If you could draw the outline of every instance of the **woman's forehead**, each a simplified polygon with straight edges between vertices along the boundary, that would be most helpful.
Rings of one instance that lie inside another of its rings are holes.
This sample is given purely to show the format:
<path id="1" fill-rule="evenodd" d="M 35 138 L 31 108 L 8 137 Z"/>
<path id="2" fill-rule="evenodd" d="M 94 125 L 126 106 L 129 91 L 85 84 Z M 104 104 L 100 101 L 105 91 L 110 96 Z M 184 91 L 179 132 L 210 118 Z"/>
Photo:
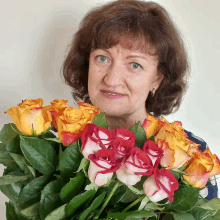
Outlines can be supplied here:
<path id="1" fill-rule="evenodd" d="M 142 38 L 141 37 L 137 38 L 136 39 L 129 36 L 122 36 L 118 37 L 117 36 L 113 37 L 114 41 L 118 43 L 117 44 L 113 46 L 112 47 L 116 46 L 118 44 L 123 48 L 126 49 L 128 49 L 133 52 L 137 52 L 145 54 L 149 54 L 149 53 L 153 55 L 155 54 L 155 51 L 153 47 Z M 93 40 L 91 52 L 97 49 L 102 49 L 102 48 L 95 48 L 94 46 L 94 42 Z M 105 48 L 103 49 L 107 49 L 112 48 L 110 47 L 109 48 Z"/>

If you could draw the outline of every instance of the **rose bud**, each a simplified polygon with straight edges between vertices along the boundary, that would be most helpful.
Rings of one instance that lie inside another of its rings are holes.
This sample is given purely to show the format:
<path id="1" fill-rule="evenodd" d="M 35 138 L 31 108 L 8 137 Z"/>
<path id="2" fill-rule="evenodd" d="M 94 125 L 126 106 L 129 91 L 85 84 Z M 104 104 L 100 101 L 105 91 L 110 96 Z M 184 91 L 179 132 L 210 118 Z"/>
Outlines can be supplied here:
<path id="1" fill-rule="evenodd" d="M 154 171 L 154 175 L 152 175 L 147 179 L 145 181 L 143 185 L 144 192 L 147 197 L 153 202 L 157 202 L 162 200 L 166 198 L 171 202 L 173 202 L 174 191 L 178 189 L 179 188 L 178 181 L 173 175 L 170 170 L 168 170 L 164 168 L 160 169 L 162 170 L 156 170 Z"/>
<path id="2" fill-rule="evenodd" d="M 43 99 L 39 98 L 40 99 L 35 99 L 25 100 L 21 102 L 23 103 L 18 104 L 18 107 L 13 107 L 4 112 L 4 113 L 8 113 L 14 122 L 18 130 L 22 133 L 28 135 L 32 135 L 34 129 L 34 133 L 38 135 L 42 133 L 48 129 L 49 128 L 52 121 L 52 117 L 50 113 L 47 108 L 43 107 L 42 108 L 43 103 Z"/>
<path id="3" fill-rule="evenodd" d="M 114 151 L 105 149 L 103 149 L 94 154 L 90 154 L 88 158 L 91 160 L 90 163 L 90 165 L 88 171 L 88 175 L 91 182 L 99 186 L 101 186 L 107 183 L 111 180 L 113 173 L 113 172 L 117 171 L 120 167 L 120 162 L 119 164 L 116 160 L 116 157 Z"/>
<path id="4" fill-rule="evenodd" d="M 126 168 L 124 164 L 122 162 L 120 167 L 116 172 L 116 173 L 118 180 L 129 186 L 132 185 L 134 185 L 141 180 L 141 175 L 137 175 L 132 171 Z"/>
<path id="5" fill-rule="evenodd" d="M 151 159 L 153 166 L 154 166 L 156 161 L 157 161 L 156 165 L 158 165 L 160 162 L 160 160 L 163 156 L 163 150 L 157 146 L 158 145 L 154 142 L 155 141 L 150 140 L 146 141 L 143 147 L 143 150 L 147 156 Z"/>
<path id="6" fill-rule="evenodd" d="M 81 146 L 83 156 L 87 159 L 90 154 L 93 154 L 102 149 L 107 149 L 111 143 L 112 137 L 112 136 L 111 132 L 107 129 L 103 127 L 98 127 L 97 125 L 93 124 L 87 124 L 81 135 L 82 147 Z"/>
<path id="7" fill-rule="evenodd" d="M 148 176 L 152 174 L 154 169 L 153 165 L 150 158 L 146 155 L 145 155 L 144 151 L 137 147 L 133 147 L 135 148 L 132 148 L 130 157 L 124 162 L 126 168 L 132 171 L 137 175 L 141 175 Z"/>

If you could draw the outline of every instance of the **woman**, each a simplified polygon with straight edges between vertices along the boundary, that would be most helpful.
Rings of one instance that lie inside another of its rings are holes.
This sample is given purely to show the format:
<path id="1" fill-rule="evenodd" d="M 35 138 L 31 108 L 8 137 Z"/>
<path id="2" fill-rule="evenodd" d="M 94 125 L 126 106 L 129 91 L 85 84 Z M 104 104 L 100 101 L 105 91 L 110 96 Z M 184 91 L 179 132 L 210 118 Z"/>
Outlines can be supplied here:
<path id="1" fill-rule="evenodd" d="M 140 120 L 142 124 L 148 113 L 158 118 L 162 115 L 167 115 L 178 110 L 183 96 L 186 91 L 187 84 L 186 77 L 189 70 L 189 66 L 187 54 L 181 37 L 177 29 L 173 23 L 167 11 L 157 3 L 134 0 L 117 0 L 93 9 L 85 16 L 81 23 L 78 31 L 75 35 L 70 50 L 63 67 L 63 73 L 66 83 L 73 88 L 73 96 L 75 100 L 81 100 L 99 107 L 101 112 L 105 112 L 109 130 L 112 131 L 116 128 L 128 128 Z M 207 199 L 211 199 L 217 196 L 217 185 L 213 186 L 209 182 L 208 195 L 203 196 Z M 203 143 L 191 133 L 186 131 L 190 139 L 197 143 L 202 143 L 205 150 L 205 143 Z"/>

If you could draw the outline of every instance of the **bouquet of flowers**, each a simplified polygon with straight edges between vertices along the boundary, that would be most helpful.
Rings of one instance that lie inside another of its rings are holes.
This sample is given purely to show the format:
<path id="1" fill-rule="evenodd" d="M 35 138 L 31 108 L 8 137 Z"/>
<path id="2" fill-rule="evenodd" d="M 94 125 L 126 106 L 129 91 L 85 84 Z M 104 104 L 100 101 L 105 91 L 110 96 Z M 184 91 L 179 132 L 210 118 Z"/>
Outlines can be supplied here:
<path id="1" fill-rule="evenodd" d="M 43 220 L 104 219 L 123 219 L 130 220 L 135 219 L 164 220 L 215 220 L 220 219 L 220 201 L 217 197 L 209 201 L 199 196 L 199 191 L 204 188 L 210 177 L 220 173 L 220 162 L 216 155 L 212 154 L 208 148 L 203 152 L 199 150 L 199 145 L 188 139 L 180 122 L 169 123 L 165 118 L 158 119 L 148 115 L 143 124 L 137 123 L 128 129 L 122 128 L 109 132 L 105 114 L 100 114 L 99 108 L 79 101 L 78 108 L 67 106 L 67 100 L 53 100 L 50 106 L 43 106 L 43 99 L 38 99 L 25 100 L 16 107 L 12 107 L 6 111 L 11 117 L 14 123 L 5 124 L 0 133 L 0 162 L 6 167 L 3 174 L 0 178 L 0 189 L 10 200 L 6 205 L 6 216 L 8 220 L 21 220 L 26 219 Z"/>

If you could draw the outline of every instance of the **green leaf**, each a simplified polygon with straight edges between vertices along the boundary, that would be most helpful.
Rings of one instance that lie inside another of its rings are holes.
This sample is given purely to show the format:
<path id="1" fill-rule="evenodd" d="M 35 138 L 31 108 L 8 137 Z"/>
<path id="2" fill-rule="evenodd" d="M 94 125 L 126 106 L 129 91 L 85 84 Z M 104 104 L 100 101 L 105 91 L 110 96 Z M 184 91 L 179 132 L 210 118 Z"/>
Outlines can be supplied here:
<path id="1" fill-rule="evenodd" d="M 84 168 L 89 164 L 89 160 L 85 158 L 84 157 L 81 161 L 80 165 L 77 171 L 75 172 L 78 172 L 82 170 Z"/>
<path id="2" fill-rule="evenodd" d="M 97 187 L 99 186 L 93 183 L 91 183 L 85 187 L 85 190 L 93 190 L 97 191 L 99 187 Z"/>
<path id="3" fill-rule="evenodd" d="M 122 199 L 121 198 L 121 202 L 126 203 L 132 202 L 133 201 L 139 197 L 141 195 L 136 194 L 133 192 L 127 187 L 126 188 L 126 192 Z"/>
<path id="4" fill-rule="evenodd" d="M 216 212 L 216 210 L 208 210 L 197 207 L 196 207 L 194 208 L 190 211 L 191 216 L 192 215 L 193 215 L 195 220 L 204 220 L 208 217 L 214 215 Z"/>
<path id="5" fill-rule="evenodd" d="M 58 220 L 62 219 L 66 217 L 65 210 L 65 208 L 67 204 L 65 204 L 63 205 L 52 212 L 44 219 L 47 220 Z"/>
<path id="6" fill-rule="evenodd" d="M 16 132 L 12 129 L 11 124 L 5 124 L 1 131 L 0 132 L 0 141 L 5 145 L 7 145 L 17 134 L 17 132 Z"/>
<path id="7" fill-rule="evenodd" d="M 9 199 L 10 200 L 14 202 L 16 202 L 23 187 L 24 186 L 23 183 L 11 183 L 13 184 L 5 185 L 0 187 L 1 192 L 6 195 Z"/>
<path id="8" fill-rule="evenodd" d="M 72 215 L 75 211 L 78 208 L 87 202 L 90 198 L 94 196 L 96 192 L 95 190 L 90 190 L 88 191 L 87 191 L 74 197 L 69 203 L 66 207 L 66 212 L 68 216 Z"/>
<path id="9" fill-rule="evenodd" d="M 7 151 L 13 153 L 23 155 L 20 147 L 20 136 L 17 134 L 7 145 L 6 147 Z"/>
<path id="10" fill-rule="evenodd" d="M 177 212 L 172 212 L 173 216 L 175 220 L 197 220 L 193 217 L 194 216 L 190 214 L 185 212 L 179 212 L 175 211 Z M 202 220 L 201 218 L 200 220 Z"/>
<path id="11" fill-rule="evenodd" d="M 113 217 L 111 218 L 121 219 L 136 218 L 144 218 L 148 217 L 157 216 L 156 213 L 155 213 L 151 211 L 132 211 L 130 212 L 121 212 L 113 213 L 109 213 L 107 217 Z"/>
<path id="12" fill-rule="evenodd" d="M 24 162 L 24 157 L 21 155 L 13 153 L 9 153 L 10 155 L 14 160 L 20 168 L 22 170 L 24 170 L 26 165 Z"/>
<path id="13" fill-rule="evenodd" d="M 6 206 L 6 216 L 7 220 L 19 220 L 15 212 L 14 208 L 11 204 L 6 202 L 5 204 Z"/>
<path id="14" fill-rule="evenodd" d="M 40 203 L 38 203 L 40 202 L 36 203 L 25 209 L 21 211 L 21 215 L 22 214 L 28 218 L 32 218 L 36 216 L 38 216 L 39 207 Z"/>
<path id="15" fill-rule="evenodd" d="M 0 157 L 0 163 L 12 170 L 15 170 L 16 168 L 20 168 L 19 167 L 12 157 L 11 157 L 9 152 L 5 151 L 6 152 L 2 151 L 1 150 Z"/>
<path id="16" fill-rule="evenodd" d="M 40 215 L 42 219 L 45 219 L 46 216 L 55 209 L 59 207 L 61 205 L 60 202 L 60 194 L 59 196 L 60 191 L 65 184 L 62 179 L 58 179 L 51 182 L 46 185 L 41 193 L 40 208 Z"/>
<path id="17" fill-rule="evenodd" d="M 81 214 L 79 220 L 83 220 L 88 218 L 86 217 L 94 210 L 100 206 L 104 199 L 106 194 L 106 192 L 103 192 L 103 193 L 93 200 L 92 204 Z"/>
<path id="18" fill-rule="evenodd" d="M 81 153 L 79 151 L 77 144 L 77 142 L 75 142 L 68 147 L 66 149 L 63 153 L 60 159 L 59 164 L 59 168 L 62 176 L 65 177 L 71 177 L 73 176 L 73 172 L 76 172 L 78 169 L 80 164 L 83 157 Z"/>
<path id="19" fill-rule="evenodd" d="M 7 151 L 6 146 L 2 143 L 0 143 L 0 151 L 3 151 L 4 152 Z M 2 153 L 2 152 L 1 152 L 1 153 Z"/>
<path id="20" fill-rule="evenodd" d="M 165 207 L 162 207 L 158 206 L 154 203 L 150 202 L 151 203 L 147 203 L 144 208 L 145 210 L 150 211 L 151 209 L 160 210 L 160 211 L 164 210 Z"/>
<path id="21" fill-rule="evenodd" d="M 132 186 L 127 186 L 132 192 L 138 195 L 140 195 L 144 194 L 144 192 L 142 189 L 141 191 L 136 188 Z"/>
<path id="22" fill-rule="evenodd" d="M 41 192 L 46 185 L 50 179 L 50 176 L 44 175 L 44 176 L 37 178 L 33 180 L 24 187 L 20 193 L 19 197 L 17 201 L 17 205 L 21 208 L 19 209 L 24 209 L 38 202 L 39 202 L 41 196 Z"/>
<path id="23" fill-rule="evenodd" d="M 41 219 L 45 219 L 46 216 L 62 205 L 63 205 L 63 204 L 60 198 L 60 194 L 58 193 L 48 193 L 50 194 L 46 194 L 41 201 L 40 209 L 40 213 Z"/>
<path id="24" fill-rule="evenodd" d="M 82 190 L 83 186 L 83 184 L 85 181 L 85 176 L 83 172 L 79 172 L 75 178 L 71 179 L 70 180 L 61 190 L 60 195 L 61 200 L 65 203 L 67 203 Z"/>
<path id="25" fill-rule="evenodd" d="M 213 211 L 214 210 L 220 210 L 220 199 L 218 198 L 213 198 L 212 200 L 208 201 L 206 199 L 207 202 L 201 205 L 200 208 L 201 208 Z"/>
<path id="26" fill-rule="evenodd" d="M 135 145 L 138 147 L 142 149 L 142 148 L 144 144 L 147 140 L 145 131 L 141 125 L 140 121 L 128 129 L 129 130 L 134 132 L 135 134 Z"/>
<path id="27" fill-rule="evenodd" d="M 192 209 L 195 206 L 199 199 L 199 191 L 201 190 L 193 187 L 180 186 L 178 190 L 176 191 L 175 192 L 174 196 L 174 200 L 172 203 L 168 203 L 166 206 L 167 209 L 170 209 L 178 211 L 188 211 Z"/>
<path id="28" fill-rule="evenodd" d="M 94 120 L 90 123 L 95 124 L 100 127 L 103 127 L 108 128 L 108 123 L 107 125 L 106 117 L 105 113 L 101 113 L 101 114 L 96 115 L 94 119 Z"/>
<path id="29" fill-rule="evenodd" d="M 33 166 L 41 173 L 49 175 L 55 172 L 56 166 L 58 162 L 58 158 L 54 149 L 52 145 L 45 140 L 34 137 L 20 137 L 21 143 L 21 149 L 24 155 L 28 161 Z"/>
<path id="30" fill-rule="evenodd" d="M 110 205 L 114 205 L 120 201 L 121 201 L 124 196 L 126 192 L 126 186 L 124 185 L 122 185 L 118 187 L 108 203 Z"/>
<path id="31" fill-rule="evenodd" d="M 11 184 L 17 182 L 23 181 L 29 178 L 29 175 L 25 175 L 19 172 L 14 171 L 16 172 L 11 172 L 8 174 L 4 176 L 0 177 L 0 186 L 5 185 Z"/>

